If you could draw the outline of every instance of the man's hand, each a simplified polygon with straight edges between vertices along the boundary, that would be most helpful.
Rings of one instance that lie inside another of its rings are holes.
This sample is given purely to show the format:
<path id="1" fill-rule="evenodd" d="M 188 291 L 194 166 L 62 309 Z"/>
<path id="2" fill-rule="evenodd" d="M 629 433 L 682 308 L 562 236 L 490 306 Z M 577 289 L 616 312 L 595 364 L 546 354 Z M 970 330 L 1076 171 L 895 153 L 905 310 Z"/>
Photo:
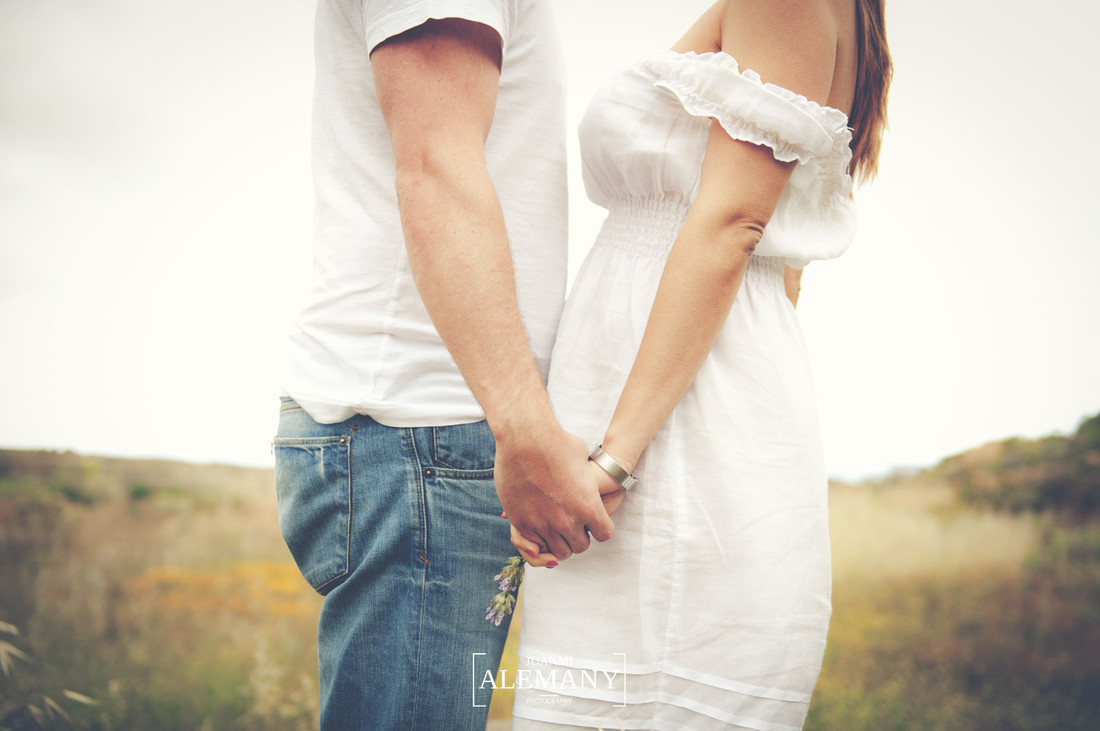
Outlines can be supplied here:
<path id="1" fill-rule="evenodd" d="M 581 553 L 589 547 L 589 534 L 598 541 L 608 540 L 615 530 L 608 511 L 601 500 L 598 477 L 587 463 L 587 448 L 582 440 L 566 433 L 554 422 L 532 431 L 530 423 L 518 423 L 502 433 L 498 431 L 495 471 L 496 486 L 502 506 L 515 530 L 529 539 L 527 557 L 534 546 L 538 553 L 553 554 L 547 558 L 563 560 L 574 553 Z"/>
<path id="2" fill-rule="evenodd" d="M 626 491 L 619 483 L 592 461 L 587 461 L 587 468 L 597 482 L 599 493 L 605 510 L 609 516 L 618 510 L 626 495 Z M 512 543 L 519 550 L 530 565 L 534 567 L 548 566 L 552 568 L 557 565 L 557 557 L 552 553 L 542 551 L 539 543 L 524 536 L 517 528 L 514 522 L 510 526 Z"/>

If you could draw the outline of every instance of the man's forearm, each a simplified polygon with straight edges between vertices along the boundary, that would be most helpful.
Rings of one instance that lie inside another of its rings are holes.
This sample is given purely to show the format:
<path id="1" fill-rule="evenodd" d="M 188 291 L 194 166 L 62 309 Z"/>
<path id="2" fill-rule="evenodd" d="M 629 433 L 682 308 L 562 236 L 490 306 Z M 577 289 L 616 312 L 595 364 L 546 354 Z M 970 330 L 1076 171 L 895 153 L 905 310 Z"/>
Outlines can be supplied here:
<path id="1" fill-rule="evenodd" d="M 600 540 L 610 537 L 614 527 L 601 503 L 597 486 L 586 468 L 584 442 L 565 433 L 554 417 L 523 328 L 517 299 L 515 276 L 503 214 L 486 165 L 485 144 L 493 124 L 500 65 L 500 37 L 492 29 L 465 21 L 434 20 L 379 46 L 372 55 L 373 72 L 394 153 L 397 193 L 409 262 L 420 295 L 436 329 L 483 410 L 496 439 L 495 482 L 502 503 L 519 529 L 562 558 L 589 545 L 585 525 Z"/>
<path id="2" fill-rule="evenodd" d="M 497 196 L 481 160 L 454 152 L 445 159 L 419 165 L 413 170 L 399 170 L 397 184 L 402 221 L 411 269 L 424 305 L 494 431 L 500 438 L 513 419 L 522 417 L 526 421 L 553 421 L 545 391 L 521 323 L 512 260 L 503 218 Z"/>
<path id="3" fill-rule="evenodd" d="M 586 525 L 601 541 L 610 536 L 613 527 L 599 499 L 598 487 L 585 468 L 586 448 L 582 441 L 564 432 L 554 416 L 521 323 L 512 261 L 502 214 L 493 187 L 476 154 L 466 158 L 452 151 L 442 161 L 398 171 L 397 186 L 410 264 L 423 302 L 470 388 L 482 406 L 497 443 L 496 482 L 501 502 L 516 525 L 560 559 L 587 548 Z"/>

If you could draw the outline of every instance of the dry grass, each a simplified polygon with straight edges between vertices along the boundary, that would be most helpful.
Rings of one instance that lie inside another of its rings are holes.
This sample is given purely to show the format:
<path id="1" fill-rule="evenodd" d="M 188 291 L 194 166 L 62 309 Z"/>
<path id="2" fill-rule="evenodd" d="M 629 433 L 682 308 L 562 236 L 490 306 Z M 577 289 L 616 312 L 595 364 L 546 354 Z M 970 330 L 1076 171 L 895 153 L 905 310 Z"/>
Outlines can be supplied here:
<path id="1" fill-rule="evenodd" d="M 105 729 L 314 729 L 317 711 L 315 625 L 320 599 L 300 579 L 279 536 L 270 471 L 23 453 L 0 453 L 0 620 L 21 626 L 21 648 L 38 661 L 22 668 L 27 689 L 60 701 L 68 688 L 98 700 L 96 708 L 61 702 L 78 724 Z M 1090 651 L 1100 645 L 1100 529 L 1088 523 L 1063 527 L 1050 518 L 983 512 L 959 504 L 951 487 L 923 473 L 872 485 L 834 485 L 831 494 L 831 524 L 835 569 L 834 612 L 825 664 L 811 708 L 809 729 L 1067 729 L 1100 727 L 1100 662 Z M 495 696 L 489 716 L 499 724 L 510 718 L 510 692 Z M 505 650 L 505 666 L 515 669 L 520 607 Z"/>
<path id="2" fill-rule="evenodd" d="M 835 583 L 841 591 L 858 584 L 872 585 L 887 581 L 934 576 L 950 576 L 978 570 L 1011 570 L 1021 567 L 1025 558 L 1037 546 L 1039 523 L 1033 515 L 1011 515 L 968 510 L 958 504 L 953 490 L 945 483 L 926 477 L 917 478 L 895 486 L 857 485 L 833 485 L 830 496 L 830 526 Z"/>
<path id="3" fill-rule="evenodd" d="M 6 452 L 0 477 L 0 549 L 13 547 L 34 570 L 28 573 L 0 562 L 0 607 L 14 611 L 36 656 L 49 660 L 36 669 L 38 685 L 78 688 L 101 703 L 87 723 L 99 728 L 178 728 L 313 729 L 316 724 L 316 663 L 313 637 L 320 600 L 299 576 L 279 535 L 270 471 L 58 455 L 51 471 L 49 455 Z M 34 531 L 17 529 L 24 515 L 36 516 Z"/>
<path id="4" fill-rule="evenodd" d="M 922 475 L 890 485 L 837 486 L 830 497 L 835 574 L 833 615 L 825 664 L 811 706 L 807 729 L 1086 729 L 1100 724 L 1100 665 L 1086 648 L 1100 641 L 1100 626 L 1094 620 L 1100 611 L 1100 531 L 1089 526 L 1061 527 L 1049 516 L 985 512 L 959 506 L 953 491 L 932 476 Z"/>

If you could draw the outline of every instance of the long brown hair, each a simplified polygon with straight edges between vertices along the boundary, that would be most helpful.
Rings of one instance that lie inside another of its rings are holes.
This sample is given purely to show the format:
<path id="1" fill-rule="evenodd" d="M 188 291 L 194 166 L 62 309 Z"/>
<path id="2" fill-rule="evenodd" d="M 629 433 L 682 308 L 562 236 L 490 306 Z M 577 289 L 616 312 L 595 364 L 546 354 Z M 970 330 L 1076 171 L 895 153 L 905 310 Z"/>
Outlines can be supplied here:
<path id="1" fill-rule="evenodd" d="M 853 130 L 851 172 L 860 182 L 868 182 L 876 176 L 883 133 L 887 125 L 887 96 L 893 73 L 893 66 L 886 38 L 884 16 L 884 0 L 857 0 L 857 25 L 858 47 L 857 74 L 855 93 L 848 124 Z"/>

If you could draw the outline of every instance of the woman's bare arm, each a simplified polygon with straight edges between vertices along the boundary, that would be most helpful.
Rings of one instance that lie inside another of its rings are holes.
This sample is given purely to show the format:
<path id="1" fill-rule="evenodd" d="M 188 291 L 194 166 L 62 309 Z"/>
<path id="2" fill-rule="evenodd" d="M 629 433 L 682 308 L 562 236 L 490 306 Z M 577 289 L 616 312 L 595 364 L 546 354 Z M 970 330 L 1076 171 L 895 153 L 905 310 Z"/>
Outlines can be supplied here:
<path id="1" fill-rule="evenodd" d="M 640 349 L 604 439 L 604 449 L 630 470 L 688 389 L 721 330 L 743 278 L 748 261 L 776 207 L 794 165 L 775 160 L 770 149 L 731 139 L 717 123 L 712 121 L 702 168 L 699 192 L 665 266 Z M 757 71 L 765 81 L 776 83 L 814 100 L 826 100 L 831 86 L 837 32 L 828 5 L 821 0 L 789 0 L 780 4 L 764 0 L 728 0 L 721 17 L 719 46 L 737 59 L 741 68 Z"/>

